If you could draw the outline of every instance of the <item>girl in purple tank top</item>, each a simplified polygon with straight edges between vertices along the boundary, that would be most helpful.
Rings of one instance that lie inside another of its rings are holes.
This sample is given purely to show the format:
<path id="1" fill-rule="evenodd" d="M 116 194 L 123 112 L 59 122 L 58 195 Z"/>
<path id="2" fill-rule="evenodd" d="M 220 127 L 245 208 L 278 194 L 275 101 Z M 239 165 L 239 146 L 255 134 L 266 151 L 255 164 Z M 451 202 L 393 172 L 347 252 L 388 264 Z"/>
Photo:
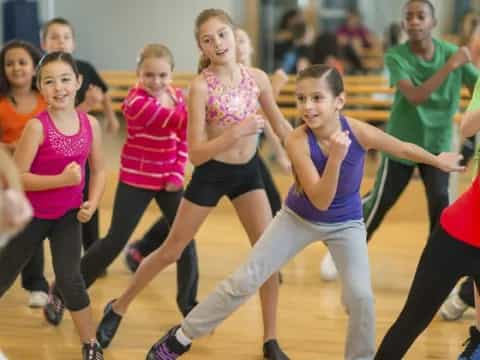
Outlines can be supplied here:
<path id="1" fill-rule="evenodd" d="M 297 182 L 292 188 L 283 209 L 278 213 L 255 245 L 246 262 L 191 311 L 179 327 L 172 328 L 153 348 L 159 356 L 148 359 L 174 359 L 189 350 L 192 339 L 208 334 L 252 295 L 273 274 L 304 248 L 315 241 L 322 240 L 328 247 L 338 267 L 342 283 L 343 299 L 349 318 L 348 333 L 345 348 L 345 360 L 372 360 L 375 352 L 375 319 L 364 224 L 362 219 L 359 188 L 363 172 L 363 163 L 366 150 L 372 148 L 392 153 L 396 156 L 430 164 L 446 171 L 462 170 L 456 163 L 460 158 L 459 154 L 445 153 L 435 156 L 415 145 L 400 141 L 368 124 L 341 116 L 340 112 L 345 102 L 342 78 L 335 69 L 324 65 L 314 65 L 300 72 L 297 81 L 297 104 L 300 116 L 304 123 L 288 136 L 286 144 L 287 153 L 291 159 Z"/>
<path id="2" fill-rule="evenodd" d="M 81 242 L 81 230 L 80 223 L 88 222 L 98 205 L 104 188 L 104 174 L 101 148 L 100 129 L 95 119 L 85 113 L 75 110 L 75 95 L 80 85 L 80 80 L 75 62 L 69 54 L 61 52 L 56 52 L 45 55 L 38 67 L 37 74 L 38 86 L 48 105 L 48 110 L 29 121 L 18 144 L 15 155 L 27 196 L 33 208 L 34 217 L 27 227 L 9 243 L 0 255 L 0 296 L 6 292 L 38 246 L 45 238 L 49 239 L 57 286 L 71 315 L 83 345 L 82 352 L 84 360 L 103 360 L 102 351 L 95 338 L 95 329 L 91 315 L 90 302 L 80 270 Z M 63 305 L 55 294 L 49 294 L 48 302 L 44 309 L 46 317 Z M 82 193 L 84 188 L 85 168 L 87 158 L 91 168 L 88 199 L 83 199 Z"/>

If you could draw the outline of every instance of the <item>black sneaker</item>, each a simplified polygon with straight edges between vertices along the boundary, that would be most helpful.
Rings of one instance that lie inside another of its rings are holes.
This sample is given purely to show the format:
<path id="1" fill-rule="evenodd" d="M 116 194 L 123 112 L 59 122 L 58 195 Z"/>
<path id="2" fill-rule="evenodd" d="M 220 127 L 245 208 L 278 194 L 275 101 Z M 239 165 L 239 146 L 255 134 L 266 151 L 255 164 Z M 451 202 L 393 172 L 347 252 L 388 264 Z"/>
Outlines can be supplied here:
<path id="1" fill-rule="evenodd" d="M 84 360 L 104 360 L 102 348 L 100 346 L 96 341 L 92 341 L 92 342 L 84 344 L 82 349 L 83 359 Z"/>
<path id="2" fill-rule="evenodd" d="M 277 341 L 277 340 L 272 339 L 264 343 L 263 346 L 264 359 L 275 360 L 289 360 L 288 356 L 282 351 Z"/>
<path id="3" fill-rule="evenodd" d="M 117 331 L 119 326 L 122 319 L 122 316 L 114 312 L 112 305 L 115 300 L 111 300 L 105 307 L 103 316 L 98 326 L 96 334 L 97 339 L 102 348 L 107 348 L 113 339 Z"/>
<path id="4" fill-rule="evenodd" d="M 158 341 L 153 345 L 147 355 L 146 360 L 175 360 L 190 349 L 191 345 L 185 346 L 178 342 L 175 336 L 176 332 L 180 326 L 176 326 L 171 329 Z"/>
<path id="5" fill-rule="evenodd" d="M 65 307 L 61 298 L 54 293 L 55 284 L 52 284 L 49 291 L 48 298 L 47 302 L 43 309 L 44 315 L 47 322 L 55 326 L 59 325 L 62 321 Z"/>
<path id="6" fill-rule="evenodd" d="M 468 340 L 462 345 L 466 346 L 464 351 L 459 356 L 458 360 L 480 360 L 480 333 L 475 326 L 471 326 L 469 330 L 470 330 L 470 336 Z"/>
<path id="7" fill-rule="evenodd" d="M 144 258 L 143 256 L 138 249 L 136 249 L 134 245 L 127 245 L 125 257 L 125 263 L 128 269 L 133 273 L 135 273 Z"/>

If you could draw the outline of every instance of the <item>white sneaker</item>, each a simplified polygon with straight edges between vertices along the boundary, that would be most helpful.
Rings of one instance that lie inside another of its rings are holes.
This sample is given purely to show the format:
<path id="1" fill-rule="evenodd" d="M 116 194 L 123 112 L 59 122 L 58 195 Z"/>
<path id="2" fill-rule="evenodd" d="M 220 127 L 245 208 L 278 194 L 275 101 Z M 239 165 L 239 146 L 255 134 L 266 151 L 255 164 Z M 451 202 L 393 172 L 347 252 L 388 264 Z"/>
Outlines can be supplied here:
<path id="1" fill-rule="evenodd" d="M 2 351 L 0 349 L 0 360 L 8 360 L 8 359 Z"/>
<path id="2" fill-rule="evenodd" d="M 332 281 L 336 280 L 338 273 L 335 264 L 331 255 L 329 251 L 327 253 L 323 259 L 321 264 L 320 269 L 321 278 L 325 281 Z"/>
<path id="3" fill-rule="evenodd" d="M 443 319 L 449 321 L 454 321 L 460 319 L 464 313 L 468 308 L 468 304 L 464 303 L 462 299 L 459 297 L 457 289 L 449 295 L 449 296 L 440 309 L 440 313 Z"/>
<path id="4" fill-rule="evenodd" d="M 29 297 L 28 306 L 32 308 L 43 308 L 47 303 L 48 298 L 48 294 L 46 292 L 40 291 L 31 291 Z"/>

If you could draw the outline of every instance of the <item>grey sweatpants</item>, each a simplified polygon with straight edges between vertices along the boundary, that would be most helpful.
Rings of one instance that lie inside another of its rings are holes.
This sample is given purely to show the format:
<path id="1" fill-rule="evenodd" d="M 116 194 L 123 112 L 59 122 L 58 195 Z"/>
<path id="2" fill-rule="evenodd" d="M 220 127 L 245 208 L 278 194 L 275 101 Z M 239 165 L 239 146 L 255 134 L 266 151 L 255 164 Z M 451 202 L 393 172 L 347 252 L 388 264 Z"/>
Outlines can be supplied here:
<path id="1" fill-rule="evenodd" d="M 284 207 L 275 217 L 252 250 L 246 262 L 236 271 L 225 280 L 203 301 L 190 312 L 181 325 L 185 334 L 192 339 L 208 334 L 243 303 L 250 298 L 265 281 L 275 272 L 282 268 L 287 262 L 308 245 L 320 239 L 325 242 L 337 267 L 342 285 L 342 299 L 349 317 L 348 331 L 345 348 L 345 360 L 372 360 L 375 352 L 375 324 L 374 301 L 371 286 L 365 227 L 362 221 L 350 221 L 342 223 L 326 224 L 311 223 L 299 217 L 289 209 Z"/>

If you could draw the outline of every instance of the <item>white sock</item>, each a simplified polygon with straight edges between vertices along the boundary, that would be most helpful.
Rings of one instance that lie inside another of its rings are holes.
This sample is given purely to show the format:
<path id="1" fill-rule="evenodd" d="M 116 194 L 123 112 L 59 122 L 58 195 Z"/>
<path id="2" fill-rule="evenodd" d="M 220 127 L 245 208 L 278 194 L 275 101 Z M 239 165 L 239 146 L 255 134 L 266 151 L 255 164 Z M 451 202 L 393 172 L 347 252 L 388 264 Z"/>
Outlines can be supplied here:
<path id="1" fill-rule="evenodd" d="M 178 342 L 184 346 L 187 346 L 191 344 L 192 342 L 192 340 L 188 337 L 186 336 L 181 327 L 178 327 L 180 328 L 176 331 L 175 336 Z"/>

